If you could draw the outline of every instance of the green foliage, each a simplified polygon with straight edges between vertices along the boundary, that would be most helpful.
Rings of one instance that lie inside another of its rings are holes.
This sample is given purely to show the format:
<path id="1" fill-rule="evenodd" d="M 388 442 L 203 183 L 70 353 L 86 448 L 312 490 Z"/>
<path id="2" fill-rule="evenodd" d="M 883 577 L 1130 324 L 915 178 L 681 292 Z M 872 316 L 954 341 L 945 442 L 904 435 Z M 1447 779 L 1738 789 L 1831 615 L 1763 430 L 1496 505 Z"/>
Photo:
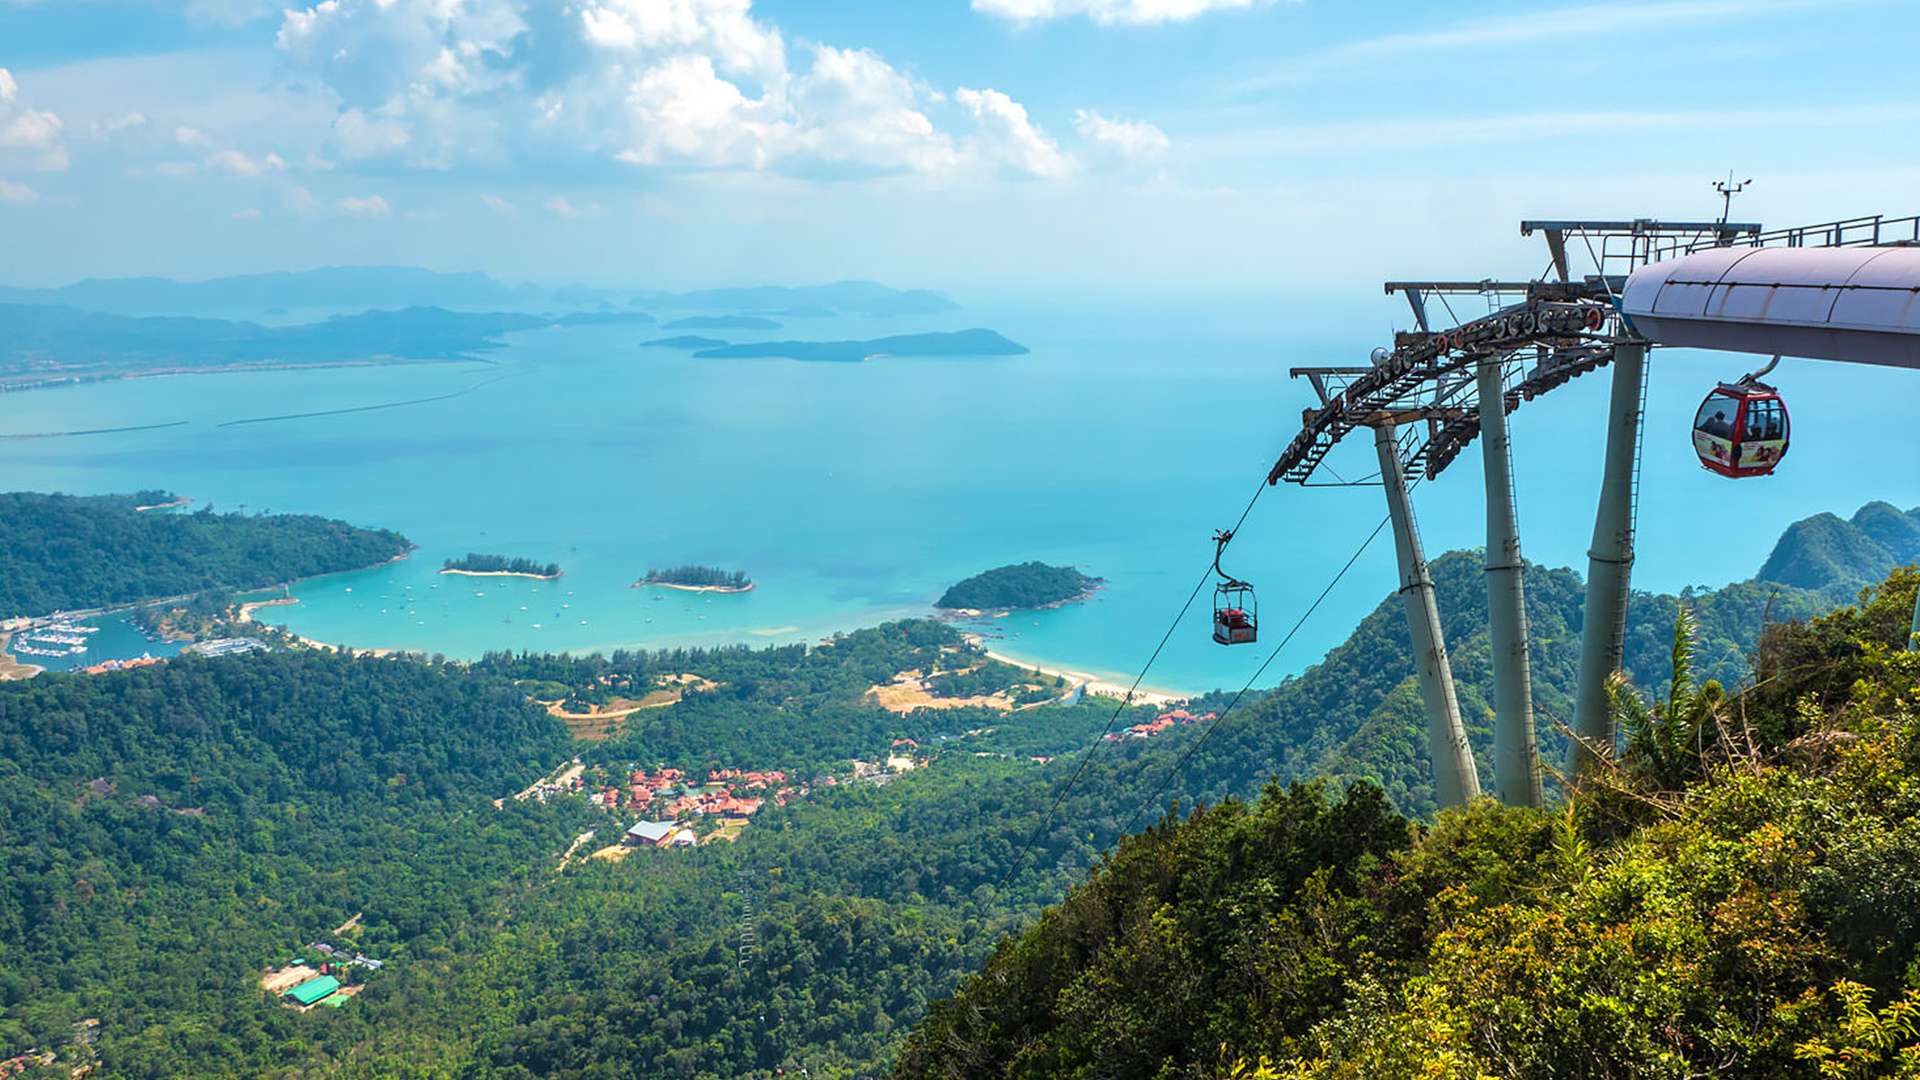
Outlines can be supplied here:
<path id="1" fill-rule="evenodd" d="M 250 516 L 212 513 L 210 507 L 194 513 L 137 512 L 134 507 L 171 501 L 167 492 L 81 497 L 17 492 L 0 494 L 0 618 L 124 604 L 221 588 L 243 590 L 381 563 L 405 553 L 411 544 L 393 531 L 363 529 L 312 515 Z"/>
<path id="2" fill-rule="evenodd" d="M 749 586 L 753 583 L 743 572 L 729 571 L 702 565 L 691 564 L 664 569 L 649 569 L 642 581 L 648 584 L 667 584 L 684 586 L 741 589 Z"/>
<path id="3" fill-rule="evenodd" d="M 1342 835 L 1376 837 L 1378 847 L 1342 850 L 1317 844 L 1305 823 L 1357 799 L 1331 805 L 1270 787 L 1256 805 L 1222 804 L 1125 840 L 1111 861 L 931 1013 L 910 1038 L 895 1075 L 905 1079 L 1032 1076 L 1304 1078 L 1655 1077 L 1813 1078 L 1920 1075 L 1920 802 L 1920 656 L 1900 649 L 1920 573 L 1899 571 L 1848 610 L 1767 629 L 1757 683 L 1733 695 L 1693 679 L 1693 619 L 1677 620 L 1666 697 L 1650 707 L 1625 691 L 1617 696 L 1630 734 L 1616 761 L 1552 812 L 1481 803 L 1444 814 L 1423 834 L 1379 805 L 1365 829 L 1347 824 Z M 1221 856 L 1254 821 L 1286 822 L 1287 844 L 1242 864 Z"/>
<path id="4" fill-rule="evenodd" d="M 459 558 L 447 558 L 443 564 L 444 569 L 478 573 L 501 573 L 522 574 L 548 578 L 559 577 L 561 570 L 559 564 L 551 562 L 545 563 L 522 557 L 511 558 L 470 552 Z"/>
<path id="5" fill-rule="evenodd" d="M 1073 567 L 1052 567 L 1037 561 L 998 567 L 953 585 L 934 604 L 943 609 L 966 609 L 1035 608 L 1079 598 L 1100 583 L 1100 579 L 1083 574 Z"/>

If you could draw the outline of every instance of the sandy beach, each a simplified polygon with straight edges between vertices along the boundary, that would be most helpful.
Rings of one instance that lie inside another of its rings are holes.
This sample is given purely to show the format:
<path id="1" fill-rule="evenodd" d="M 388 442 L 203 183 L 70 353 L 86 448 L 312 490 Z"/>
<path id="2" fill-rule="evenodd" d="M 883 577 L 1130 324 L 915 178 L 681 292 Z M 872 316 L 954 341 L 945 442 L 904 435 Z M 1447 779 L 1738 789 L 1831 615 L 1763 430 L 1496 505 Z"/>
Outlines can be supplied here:
<path id="1" fill-rule="evenodd" d="M 1086 693 L 1124 699 L 1128 691 L 1126 686 L 1101 680 L 1089 674 L 1044 666 L 1021 660 L 987 649 L 984 654 L 991 659 L 1028 670 L 1065 679 L 1072 683 L 1082 686 Z M 1160 706 L 1174 705 L 1187 701 L 1189 697 L 1143 686 L 1133 692 L 1133 703 Z M 978 645 L 981 640 L 971 635 L 966 635 L 968 642 Z"/>
<path id="2" fill-rule="evenodd" d="M 699 586 L 641 580 L 632 587 L 654 587 L 701 593 L 710 592 L 728 594 L 750 592 L 756 587 L 751 582 L 741 587 L 707 585 Z"/>

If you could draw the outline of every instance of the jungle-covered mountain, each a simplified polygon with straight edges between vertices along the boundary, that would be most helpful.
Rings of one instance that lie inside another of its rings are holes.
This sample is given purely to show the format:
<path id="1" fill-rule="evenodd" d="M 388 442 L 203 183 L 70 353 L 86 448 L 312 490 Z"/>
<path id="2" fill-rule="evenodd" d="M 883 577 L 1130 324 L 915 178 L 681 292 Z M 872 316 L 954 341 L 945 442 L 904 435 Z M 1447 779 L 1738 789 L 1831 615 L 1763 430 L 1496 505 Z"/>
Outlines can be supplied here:
<path id="1" fill-rule="evenodd" d="M 1920 507 L 1903 513 L 1888 503 L 1875 501 L 1864 506 L 1848 520 L 1827 512 L 1798 522 L 1788 528 L 1761 569 L 1758 578 L 1815 591 L 1835 603 L 1844 602 L 1862 588 L 1883 579 L 1892 568 L 1920 559 Z"/>
<path id="2" fill-rule="evenodd" d="M 1751 688 L 1733 694 L 1693 681 L 1686 627 L 1674 634 L 1678 672 L 1651 707 L 1624 687 L 1615 708 L 1625 736 L 1620 754 L 1556 808 L 1534 811 L 1481 802 L 1424 826 L 1400 816 L 1371 784 L 1269 786 L 1255 802 L 1226 799 L 1122 840 L 1117 852 L 1026 934 L 1008 943 L 907 1041 L 896 1078 L 1325 1078 L 1638 1077 L 1819 1078 L 1911 1075 L 1920 1058 L 1920 875 L 1919 654 L 1905 650 L 1920 572 L 1900 570 L 1858 605 L 1806 622 L 1768 626 Z"/>
<path id="3" fill-rule="evenodd" d="M 126 495 L 76 496 L 22 492 L 0 493 L 0 618 L 43 615 L 56 610 L 78 610 L 182 595 L 212 589 L 243 590 L 379 564 L 405 553 L 411 546 L 405 537 L 391 530 L 358 528 L 341 521 L 303 514 L 253 515 L 213 512 L 210 506 L 188 514 L 135 509 L 173 504 L 175 496 L 161 490 Z"/>

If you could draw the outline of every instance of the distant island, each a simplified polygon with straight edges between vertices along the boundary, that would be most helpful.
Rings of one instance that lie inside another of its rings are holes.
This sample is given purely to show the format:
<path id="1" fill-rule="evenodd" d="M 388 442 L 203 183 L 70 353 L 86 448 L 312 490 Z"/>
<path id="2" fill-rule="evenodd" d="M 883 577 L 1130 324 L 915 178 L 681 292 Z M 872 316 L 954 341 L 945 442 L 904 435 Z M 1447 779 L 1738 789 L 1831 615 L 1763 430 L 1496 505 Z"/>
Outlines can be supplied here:
<path id="1" fill-rule="evenodd" d="M 569 326 L 623 325 L 630 324 L 651 324 L 657 321 L 651 314 L 637 312 L 582 311 L 563 315 L 552 320 L 554 325 Z"/>
<path id="2" fill-rule="evenodd" d="M 991 330 L 969 330 L 902 335 L 862 341 L 812 342 L 787 341 L 739 344 L 696 352 L 694 357 L 709 359 L 750 358 L 783 358 L 803 361 L 858 362 L 875 356 L 909 357 L 1004 356 L 1028 354 L 1029 349 Z"/>
<path id="3" fill-rule="evenodd" d="M 830 308 L 816 304 L 807 304 L 781 310 L 758 312 L 752 313 L 773 317 L 796 318 L 812 318 L 833 317 L 838 313 Z"/>
<path id="4" fill-rule="evenodd" d="M 550 580 L 560 577 L 563 572 L 557 563 L 539 563 L 527 558 L 469 553 L 462 557 L 445 559 L 441 573 L 474 576 L 511 576 Z"/>
<path id="5" fill-rule="evenodd" d="M 748 315 L 729 315 L 725 316 L 698 316 L 679 318 L 663 324 L 663 329 L 730 329 L 753 330 L 776 330 L 782 328 L 782 324 L 774 320 Z"/>
<path id="6" fill-rule="evenodd" d="M 708 349 L 728 346 L 728 341 L 694 335 L 682 335 L 674 337 L 650 340 L 642 342 L 643 346 L 661 347 L 683 349 Z"/>
<path id="7" fill-rule="evenodd" d="M 13 389 L 135 376 L 318 366 L 339 366 L 402 362 L 468 360 L 504 344 L 501 334 L 569 322 L 569 317 L 553 319 L 518 313 L 473 313 L 426 307 L 345 315 L 301 325 L 269 326 L 251 322 L 185 317 L 131 317 L 56 306 L 0 302 L 0 388 Z"/>
<path id="8" fill-rule="evenodd" d="M 701 592 L 738 593 L 752 590 L 755 584 L 743 573 L 699 565 L 684 565 L 666 569 L 649 569 L 647 573 L 635 586 L 647 585 Z"/>
<path id="9" fill-rule="evenodd" d="M 1027 563 L 1002 566 L 964 580 L 952 586 L 935 603 L 936 607 L 948 610 L 1020 610 L 1052 607 L 1084 599 L 1103 583 L 1103 579 L 1083 574 L 1073 567 L 1056 567 L 1032 560 Z"/>
<path id="10" fill-rule="evenodd" d="M 836 311 L 881 316 L 938 314 L 959 310 L 959 305 L 944 295 L 924 289 L 897 290 L 874 282 L 853 280 L 818 286 L 790 287 L 770 286 L 708 289 L 682 293 L 639 294 L 633 300 L 642 306 L 739 311 L 772 311 L 789 308 L 820 307 Z"/>

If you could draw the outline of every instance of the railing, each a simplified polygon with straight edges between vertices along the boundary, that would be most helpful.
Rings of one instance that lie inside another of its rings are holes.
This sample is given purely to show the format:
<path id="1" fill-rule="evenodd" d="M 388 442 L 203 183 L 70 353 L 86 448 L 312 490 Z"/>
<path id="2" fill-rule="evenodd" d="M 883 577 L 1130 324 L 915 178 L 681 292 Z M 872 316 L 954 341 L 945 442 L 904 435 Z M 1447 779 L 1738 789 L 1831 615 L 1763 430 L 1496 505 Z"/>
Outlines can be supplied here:
<path id="1" fill-rule="evenodd" d="M 1650 262 L 1724 246 L 1840 248 L 1846 247 L 1910 245 L 1920 244 L 1920 216 L 1893 218 L 1875 215 L 1808 226 L 1789 227 L 1729 239 L 1714 237 L 1656 237 L 1648 247 Z"/>

